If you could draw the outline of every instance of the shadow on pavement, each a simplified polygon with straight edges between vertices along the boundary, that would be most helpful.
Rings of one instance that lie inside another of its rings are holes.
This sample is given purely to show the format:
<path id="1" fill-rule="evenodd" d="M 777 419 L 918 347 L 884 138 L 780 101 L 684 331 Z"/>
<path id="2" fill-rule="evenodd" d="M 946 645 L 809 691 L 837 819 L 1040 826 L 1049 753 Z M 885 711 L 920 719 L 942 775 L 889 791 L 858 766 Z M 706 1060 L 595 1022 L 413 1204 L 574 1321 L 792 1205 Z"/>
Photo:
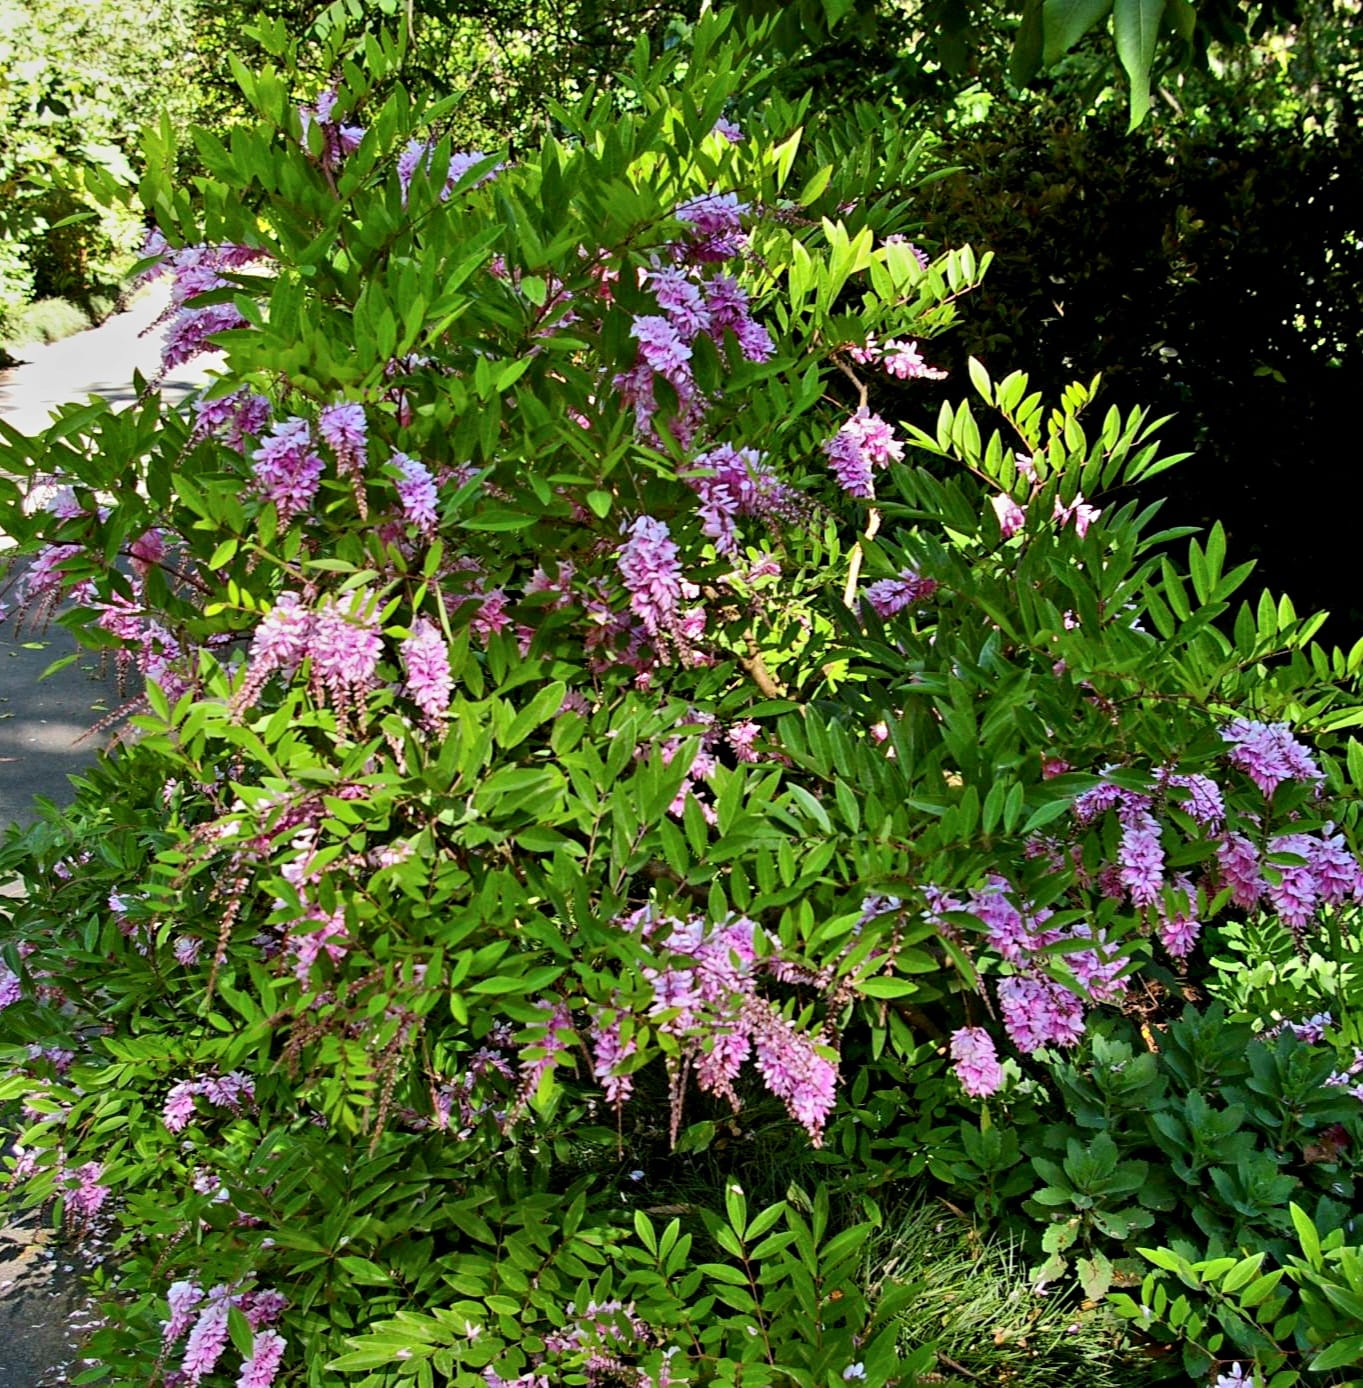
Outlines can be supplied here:
<path id="1" fill-rule="evenodd" d="M 99 658 L 88 652 L 44 681 L 38 678 L 46 668 L 74 648 L 65 632 L 57 630 L 45 637 L 17 640 L 8 626 L 0 630 L 0 826 L 34 820 L 33 800 L 38 794 L 62 805 L 72 798 L 68 777 L 89 767 L 107 735 L 88 736 L 91 729 L 122 704 L 113 674 L 99 675 Z"/>

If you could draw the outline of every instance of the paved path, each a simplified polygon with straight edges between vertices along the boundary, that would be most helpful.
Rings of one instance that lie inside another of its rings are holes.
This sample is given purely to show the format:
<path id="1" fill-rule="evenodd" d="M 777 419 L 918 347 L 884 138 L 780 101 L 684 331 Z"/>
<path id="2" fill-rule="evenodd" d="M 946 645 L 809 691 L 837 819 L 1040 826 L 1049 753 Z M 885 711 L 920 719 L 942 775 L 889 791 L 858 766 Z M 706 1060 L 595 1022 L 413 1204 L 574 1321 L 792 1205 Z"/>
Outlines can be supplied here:
<path id="1" fill-rule="evenodd" d="M 100 673 L 98 657 L 88 652 L 44 682 L 37 678 L 53 661 L 77 649 L 61 628 L 16 634 L 12 620 L 0 626 L 0 835 L 10 823 L 32 821 L 36 794 L 63 805 L 72 798 L 68 777 L 89 765 L 102 741 L 87 735 L 105 714 L 119 708 L 120 694 L 112 675 Z M 0 418 L 26 434 L 45 428 L 56 405 L 98 394 L 122 406 L 135 400 L 134 371 L 151 380 L 158 371 L 162 330 L 155 327 L 170 300 L 166 284 L 156 284 L 99 327 L 54 344 L 22 349 L 25 364 L 0 373 Z M 77 1261 L 70 1251 L 49 1245 L 37 1216 L 29 1216 L 0 1227 L 0 1388 L 29 1388 L 66 1383 L 77 1368 L 73 1341 L 85 1323 L 84 1299 L 72 1274 Z M 177 369 L 161 386 L 164 398 L 177 401 L 208 378 L 214 359 L 206 356 Z"/>
<path id="2" fill-rule="evenodd" d="M 132 383 L 135 371 L 150 381 L 159 373 L 162 330 L 154 327 L 169 305 L 169 284 L 161 279 L 139 294 L 125 312 L 112 316 L 100 326 L 55 343 L 16 349 L 24 364 L 0 373 L 0 418 L 26 434 L 37 432 L 47 425 L 54 407 L 95 394 L 125 405 L 137 397 Z M 214 358 L 206 355 L 176 369 L 161 385 L 164 398 L 179 400 L 208 377 Z"/>
<path id="3" fill-rule="evenodd" d="M 43 682 L 37 678 L 53 661 L 77 649 L 62 630 L 15 633 L 13 620 L 0 626 L 0 831 L 11 821 L 32 819 L 32 798 L 38 794 L 61 803 L 69 799 L 67 776 L 88 764 L 100 742 L 85 735 L 105 714 L 119 707 L 119 692 L 112 677 L 94 678 L 100 662 L 90 653 Z M 96 394 L 123 405 L 135 400 L 134 371 L 149 379 L 158 371 L 164 326 L 157 327 L 169 304 L 169 285 L 161 280 L 138 295 L 126 312 L 115 315 L 99 327 L 53 344 L 24 349 L 27 362 L 0 374 L 0 418 L 25 433 L 36 433 L 46 426 L 55 406 Z M 216 358 L 204 356 L 179 368 L 160 386 L 164 398 L 178 402 L 207 379 Z"/>

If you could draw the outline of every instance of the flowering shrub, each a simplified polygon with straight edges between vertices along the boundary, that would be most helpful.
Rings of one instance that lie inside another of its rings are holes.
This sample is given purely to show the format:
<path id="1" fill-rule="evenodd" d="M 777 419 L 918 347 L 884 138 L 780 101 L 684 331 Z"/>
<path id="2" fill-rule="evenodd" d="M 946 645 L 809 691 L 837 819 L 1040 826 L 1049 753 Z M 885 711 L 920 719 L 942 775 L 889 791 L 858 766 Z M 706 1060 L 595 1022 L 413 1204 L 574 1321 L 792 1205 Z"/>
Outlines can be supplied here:
<path id="1" fill-rule="evenodd" d="M 1143 988 L 1169 985 L 1207 922 L 1232 905 L 1272 910 L 1301 935 L 1363 890 L 1351 848 L 1360 751 L 1337 732 L 1358 720 L 1355 654 L 1320 652 L 1285 598 L 1217 627 L 1246 571 L 1226 572 L 1219 530 L 1178 566 L 1146 511 L 1107 495 L 1163 468 L 1142 413 L 1080 422 L 1093 391 L 1075 386 L 1049 414 L 1019 376 L 973 384 L 1013 434 L 983 434 L 969 406 L 943 407 L 935 433 L 876 414 L 885 381 L 931 378 L 931 340 L 983 267 L 967 249 L 928 260 L 876 201 L 835 221 L 847 191 L 827 165 L 795 187 L 799 135 L 780 106 L 737 126 L 723 114 L 745 87 L 722 17 L 701 23 L 686 63 L 640 57 L 620 103 L 587 102 L 532 154 L 459 155 L 392 77 L 401 48 L 370 37 L 332 90 L 292 100 L 293 53 L 244 84 L 257 121 L 198 147 L 207 175 L 190 201 L 152 162 L 141 191 L 161 222 L 145 270 L 176 277 L 167 366 L 208 344 L 224 350 L 219 380 L 191 410 L 74 408 L 39 440 L 9 438 L 0 456 L 0 508 L 22 556 L 11 621 L 41 621 L 60 596 L 81 639 L 114 652 L 129 679 L 128 732 L 66 817 L 11 839 L 0 862 L 27 887 L 6 919 L 0 993 L 11 1097 L 27 1106 L 15 1187 L 77 1219 L 95 1201 L 117 1205 L 126 1238 L 94 1375 L 124 1381 L 429 1383 L 910 1382 L 932 1359 L 899 1343 L 900 1286 L 865 1293 L 858 1260 L 879 1212 L 859 1110 L 941 1036 L 966 1095 L 985 1098 Z M 725 1112 L 843 1160 L 841 1206 L 818 1179 L 778 1189 L 749 1217 L 743 1147 L 704 1200 L 648 1203 L 670 1152 L 704 1152 Z"/>

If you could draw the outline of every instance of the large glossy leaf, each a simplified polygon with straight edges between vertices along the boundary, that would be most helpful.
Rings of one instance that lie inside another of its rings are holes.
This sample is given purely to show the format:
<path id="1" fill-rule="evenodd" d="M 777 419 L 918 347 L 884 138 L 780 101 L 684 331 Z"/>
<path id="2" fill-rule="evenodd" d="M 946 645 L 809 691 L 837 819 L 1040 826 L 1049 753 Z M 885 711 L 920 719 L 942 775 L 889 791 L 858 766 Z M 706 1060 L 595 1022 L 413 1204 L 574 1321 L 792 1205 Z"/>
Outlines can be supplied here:
<path id="1" fill-rule="evenodd" d="M 1134 128 L 1141 123 L 1149 107 L 1150 74 L 1160 22 L 1164 12 L 1166 0 L 1114 0 L 1113 11 L 1114 34 L 1118 55 L 1130 81 L 1130 127 Z"/>
<path id="2" fill-rule="evenodd" d="M 1052 64 L 1106 17 L 1112 8 L 1113 0 L 1045 0 L 1042 8 L 1043 22 L 1043 59 L 1046 65 Z"/>
<path id="3" fill-rule="evenodd" d="M 1019 87 L 1025 87 L 1040 69 L 1043 57 L 1044 39 L 1043 0 L 1026 0 L 1021 17 L 1009 63 L 1009 79 Z"/>

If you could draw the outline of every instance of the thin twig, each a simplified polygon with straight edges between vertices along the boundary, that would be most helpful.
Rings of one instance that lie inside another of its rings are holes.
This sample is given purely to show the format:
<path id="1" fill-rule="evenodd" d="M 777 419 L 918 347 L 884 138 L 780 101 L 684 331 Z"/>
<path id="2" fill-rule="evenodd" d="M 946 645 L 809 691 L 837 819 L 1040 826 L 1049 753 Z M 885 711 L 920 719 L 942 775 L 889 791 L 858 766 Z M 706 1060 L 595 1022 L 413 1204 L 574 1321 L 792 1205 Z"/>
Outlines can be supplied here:
<path id="1" fill-rule="evenodd" d="M 850 557 L 847 581 L 844 591 L 844 604 L 848 609 L 852 609 L 856 600 L 857 589 L 863 558 L 863 542 L 870 542 L 877 535 L 881 520 L 881 513 L 877 507 L 872 506 L 869 511 L 867 526 L 863 536 L 854 546 Z"/>
<path id="2" fill-rule="evenodd" d="M 948 1367 L 954 1372 L 961 1374 L 977 1382 L 985 1382 L 982 1377 L 939 1351 L 936 1355 L 937 1359 Z"/>

